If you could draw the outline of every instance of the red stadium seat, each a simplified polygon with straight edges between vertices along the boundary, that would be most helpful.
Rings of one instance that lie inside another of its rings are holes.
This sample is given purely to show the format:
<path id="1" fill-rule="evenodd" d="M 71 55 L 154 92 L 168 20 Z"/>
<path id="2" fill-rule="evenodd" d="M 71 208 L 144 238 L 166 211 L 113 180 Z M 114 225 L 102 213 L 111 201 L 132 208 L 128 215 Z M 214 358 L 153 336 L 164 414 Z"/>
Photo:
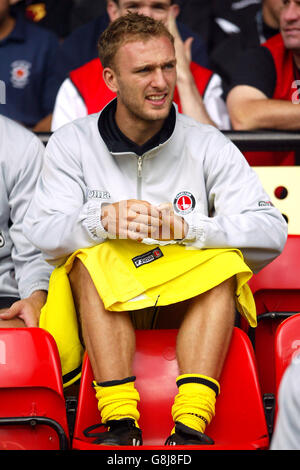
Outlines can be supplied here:
<path id="1" fill-rule="evenodd" d="M 215 440 L 215 446 L 198 446 L 195 448 L 212 450 L 223 449 L 267 449 L 269 442 L 268 434 L 252 347 L 248 337 L 242 330 L 235 328 L 220 382 L 221 386 L 221 393 L 217 400 L 215 417 L 207 430 L 207 434 Z M 136 330 L 136 352 L 134 364 L 134 373 L 137 377 L 136 385 L 141 397 L 139 408 L 141 415 L 139 424 L 143 430 L 143 444 L 142 449 L 169 449 L 163 445 L 173 426 L 171 414 L 171 409 L 177 389 L 175 381 L 178 375 L 178 369 L 175 353 L 177 330 Z M 101 450 L 109 448 L 92 444 L 92 439 L 85 437 L 83 432 L 87 427 L 100 422 L 100 415 L 97 406 L 97 402 L 92 384 L 93 376 L 89 360 L 85 355 L 72 447 L 78 450 L 96 449 Z M 178 446 L 177 449 L 196 449 L 189 446 Z M 127 447 L 127 449 L 138 449 L 135 447 Z"/>
<path id="2" fill-rule="evenodd" d="M 278 389 L 283 375 L 286 369 L 289 365 L 294 357 L 298 356 L 300 352 L 300 313 L 288 318 L 281 323 L 277 330 L 275 338 L 275 365 L 276 387 L 276 394 L 278 394 Z"/>
<path id="3" fill-rule="evenodd" d="M 249 283 L 251 289 L 254 295 L 257 311 L 258 324 L 257 328 L 249 333 L 253 338 L 256 359 L 257 359 L 259 378 L 263 394 L 275 393 L 275 372 L 274 341 L 277 328 L 280 323 L 286 318 L 300 311 L 300 235 L 289 235 L 284 249 L 280 256 L 264 268 L 257 274 L 253 276 Z"/>
<path id="4" fill-rule="evenodd" d="M 289 235 L 300 235 L 300 214 L 299 210 L 300 190 L 299 180 L 300 176 L 300 166 L 270 166 L 268 167 L 253 167 L 270 199 L 274 206 L 278 208 L 288 222 L 288 231 Z"/>
<path id="5" fill-rule="evenodd" d="M 261 166 L 265 167 L 282 166 L 284 167 L 289 166 L 295 166 L 295 151 L 282 151 L 273 149 L 275 151 L 262 151 L 258 150 L 252 151 L 243 151 L 243 153 L 250 166 L 257 166 L 255 167 Z"/>
<path id="6" fill-rule="evenodd" d="M 65 402 L 63 393 L 60 362 L 57 347 L 51 335 L 41 328 L 18 328 L 16 329 L 0 329 L 0 450 L 50 450 L 67 449 L 69 445 L 69 438 Z"/>

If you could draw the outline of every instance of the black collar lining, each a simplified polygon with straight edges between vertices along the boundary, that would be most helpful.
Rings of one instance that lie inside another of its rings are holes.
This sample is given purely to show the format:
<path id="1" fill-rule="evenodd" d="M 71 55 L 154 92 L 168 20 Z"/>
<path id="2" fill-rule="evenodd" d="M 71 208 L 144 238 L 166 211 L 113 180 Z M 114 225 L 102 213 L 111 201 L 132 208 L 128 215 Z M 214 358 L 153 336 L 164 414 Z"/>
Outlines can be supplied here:
<path id="1" fill-rule="evenodd" d="M 140 156 L 166 142 L 171 136 L 175 127 L 176 117 L 176 113 L 174 105 L 172 105 L 170 112 L 163 125 L 160 131 L 145 143 L 141 146 L 132 141 L 125 135 L 122 132 L 117 125 L 115 119 L 115 115 L 117 102 L 117 98 L 115 98 L 101 111 L 98 121 L 98 127 L 100 134 L 106 145 L 111 153 L 133 153 Z"/>

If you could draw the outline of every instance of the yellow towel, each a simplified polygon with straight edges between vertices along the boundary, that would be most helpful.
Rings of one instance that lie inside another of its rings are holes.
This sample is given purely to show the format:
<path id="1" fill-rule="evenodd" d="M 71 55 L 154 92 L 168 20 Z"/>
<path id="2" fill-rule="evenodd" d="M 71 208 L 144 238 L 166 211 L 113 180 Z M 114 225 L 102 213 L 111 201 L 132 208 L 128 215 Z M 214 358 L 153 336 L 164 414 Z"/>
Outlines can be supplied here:
<path id="1" fill-rule="evenodd" d="M 252 277 L 252 272 L 246 264 L 240 251 L 236 249 L 189 249 L 177 244 L 161 246 L 143 244 L 127 240 L 109 240 L 94 247 L 78 250 L 71 255 L 64 265 L 55 269 L 50 279 L 48 298 L 41 314 L 40 326 L 50 332 L 55 338 L 60 353 L 65 387 L 78 378 L 78 374 L 71 378 L 72 372 L 80 366 L 84 350 L 79 341 L 77 319 L 68 278 L 75 257 L 79 258 L 85 265 L 107 310 L 116 311 L 133 311 L 156 305 L 161 306 L 180 302 L 198 295 L 212 288 L 235 275 L 237 280 L 236 295 L 236 308 L 247 320 L 252 327 L 256 326 L 256 312 L 254 300 L 247 282 Z"/>

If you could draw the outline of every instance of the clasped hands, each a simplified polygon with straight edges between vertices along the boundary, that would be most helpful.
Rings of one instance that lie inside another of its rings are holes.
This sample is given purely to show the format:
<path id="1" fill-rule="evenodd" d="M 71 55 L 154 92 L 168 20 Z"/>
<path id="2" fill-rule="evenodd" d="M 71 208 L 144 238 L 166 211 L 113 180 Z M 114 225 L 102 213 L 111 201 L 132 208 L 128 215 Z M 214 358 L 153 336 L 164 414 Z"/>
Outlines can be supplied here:
<path id="1" fill-rule="evenodd" d="M 128 239 L 134 240 L 140 242 L 146 238 L 151 238 L 157 240 L 179 240 L 185 238 L 188 230 L 188 225 L 183 218 L 175 214 L 170 203 L 165 203 L 155 206 L 146 201 L 131 199 L 109 204 L 103 204 L 102 207 L 101 221 L 104 228 L 109 234 L 111 238 Z"/>

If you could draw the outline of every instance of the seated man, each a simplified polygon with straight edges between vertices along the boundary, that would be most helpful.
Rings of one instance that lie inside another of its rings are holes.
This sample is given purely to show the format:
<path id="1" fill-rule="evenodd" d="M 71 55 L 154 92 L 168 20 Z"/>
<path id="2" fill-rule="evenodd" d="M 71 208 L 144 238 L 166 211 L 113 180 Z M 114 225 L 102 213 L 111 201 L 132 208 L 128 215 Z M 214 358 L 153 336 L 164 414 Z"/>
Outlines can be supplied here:
<path id="1" fill-rule="evenodd" d="M 213 443 L 204 433 L 214 414 L 216 397 L 219 392 L 219 379 L 230 341 L 237 308 L 252 326 L 256 325 L 255 305 L 247 280 L 281 252 L 287 236 L 286 223 L 277 209 L 272 206 L 256 175 L 235 146 L 214 127 L 203 125 L 178 112 L 172 103 L 176 80 L 176 64 L 174 38 L 162 23 L 145 16 L 132 13 L 116 19 L 101 36 L 100 53 L 105 83 L 117 96 L 102 112 L 79 119 L 57 130 L 51 137 L 47 146 L 45 162 L 35 195 L 24 222 L 25 233 L 56 267 L 50 279 L 49 296 L 41 317 L 40 326 L 47 328 L 56 339 L 62 360 L 63 375 L 67 375 L 80 366 L 84 345 L 90 358 L 94 375 L 94 384 L 102 421 L 110 430 L 99 437 L 99 444 L 131 445 L 142 441 L 138 408 L 139 394 L 135 387 L 132 365 L 135 348 L 135 333 L 129 312 L 137 318 L 144 315 L 145 309 L 153 310 L 187 302 L 177 341 L 177 357 L 180 373 L 177 382 L 179 389 L 172 411 L 175 425 L 166 443 L 171 445 Z"/>
<path id="2" fill-rule="evenodd" d="M 57 37 L 50 31 L 26 21 L 22 13 L 13 15 L 10 9 L 10 0 L 2 0 L 0 8 L 0 52 L 1 56 L 0 67 L 0 79 L 5 83 L 6 93 L 6 105 L 0 109 L 1 114 L 22 124 L 26 127 L 37 132 L 49 132 L 51 128 L 51 120 L 56 96 L 61 83 L 55 72 L 55 63 L 59 45 Z"/>
<path id="3" fill-rule="evenodd" d="M 208 69 L 192 61 L 192 49 L 193 41 L 191 37 L 183 41 L 176 25 L 176 15 L 178 11 L 177 5 L 168 0 L 158 3 L 151 0 L 135 0 L 131 2 L 124 0 L 115 1 L 109 0 L 107 9 L 111 22 L 124 14 L 129 10 L 143 14 L 163 21 L 174 36 L 177 62 L 177 85 L 174 100 L 179 105 L 179 111 L 203 123 L 214 125 L 222 129 L 230 129 L 230 120 L 223 96 L 222 82 L 219 76 Z M 64 81 L 58 93 L 53 114 L 52 127 L 53 131 L 66 123 L 78 118 L 101 110 L 116 95 L 107 88 L 102 76 L 102 66 L 98 57 L 82 66 L 70 72 L 69 78 Z"/>
<path id="4" fill-rule="evenodd" d="M 227 97 L 227 104 L 233 128 L 239 130 L 273 129 L 278 130 L 300 130 L 300 107 L 294 104 L 299 104 L 299 96 L 298 89 L 299 85 L 300 55 L 300 4 L 294 0 L 283 0 L 280 15 L 280 27 L 281 33 L 271 38 L 260 47 L 250 50 L 244 54 L 235 76 L 234 83 Z M 259 164 L 270 165 L 292 165 L 299 162 L 299 157 L 293 152 L 271 152 L 266 154 L 263 161 Z M 259 162 L 251 160 L 250 164 Z"/>
<path id="5" fill-rule="evenodd" d="M 0 116 L 0 138 L 1 142 L 0 161 L 1 165 L 0 180 L 0 267 L 0 327 L 38 327 L 40 311 L 46 300 L 49 279 L 52 269 L 43 259 L 41 254 L 25 237 L 22 232 L 22 226 L 24 217 L 32 197 L 38 175 L 41 170 L 44 147 L 38 138 L 10 119 Z"/>

